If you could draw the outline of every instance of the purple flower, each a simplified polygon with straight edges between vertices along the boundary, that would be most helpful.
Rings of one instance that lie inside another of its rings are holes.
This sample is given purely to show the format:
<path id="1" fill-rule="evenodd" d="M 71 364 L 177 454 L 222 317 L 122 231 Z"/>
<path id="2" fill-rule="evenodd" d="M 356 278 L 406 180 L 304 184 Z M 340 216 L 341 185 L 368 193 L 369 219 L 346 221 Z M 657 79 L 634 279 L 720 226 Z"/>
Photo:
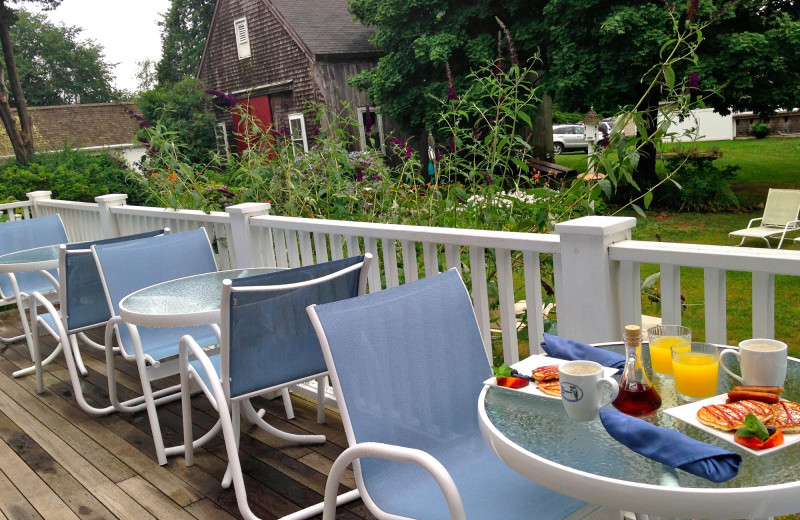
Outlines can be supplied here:
<path id="1" fill-rule="evenodd" d="M 687 11 L 687 20 L 691 23 L 695 23 L 697 13 L 699 0 L 691 0 L 690 5 Z"/>
<path id="2" fill-rule="evenodd" d="M 138 140 L 142 143 L 147 144 L 149 144 L 149 140 L 148 139 L 144 137 L 140 137 Z"/>
<path id="3" fill-rule="evenodd" d="M 152 126 L 150 125 L 152 124 L 148 121 L 142 121 L 139 125 L 140 128 L 144 128 Z"/>
<path id="4" fill-rule="evenodd" d="M 401 147 L 405 146 L 405 143 L 402 141 L 398 139 L 393 137 L 390 137 L 386 140 L 390 143 Z"/>
<path id="5" fill-rule="evenodd" d="M 364 115 L 364 127 L 365 133 L 369 134 L 372 130 L 373 122 L 371 114 L 369 105 L 367 105 Z"/>
<path id="6" fill-rule="evenodd" d="M 232 94 L 226 94 L 220 91 L 211 89 L 206 89 L 205 93 L 216 97 L 221 105 L 228 106 L 235 106 L 238 102 L 237 98 Z"/>
<path id="7" fill-rule="evenodd" d="M 363 181 L 363 173 L 361 169 L 359 169 L 361 168 L 357 169 L 356 181 L 359 182 Z"/>
<path id="8" fill-rule="evenodd" d="M 377 174 L 372 178 L 376 181 L 379 181 L 383 178 L 378 174 Z"/>
<path id="9" fill-rule="evenodd" d="M 411 144 L 406 144 L 406 148 L 405 159 L 410 159 L 412 155 L 412 149 L 410 145 Z"/>
<path id="10" fill-rule="evenodd" d="M 449 64 L 449 62 L 444 63 L 446 67 L 447 85 L 447 101 L 457 100 L 458 98 L 457 92 L 455 86 L 454 81 Z"/>
<path id="11" fill-rule="evenodd" d="M 449 150 L 452 152 L 456 151 L 455 150 L 455 137 L 453 136 L 452 135 L 450 141 L 449 146 Z"/>
<path id="12" fill-rule="evenodd" d="M 700 92 L 699 88 L 700 84 L 700 79 L 698 75 L 694 73 L 690 73 L 687 75 L 686 86 L 688 89 L 690 97 L 690 102 L 695 102 L 699 98 Z"/>
<path id="13" fill-rule="evenodd" d="M 310 133 L 312 136 L 316 136 L 320 134 L 321 132 L 319 126 L 315 123 L 311 126 Z"/>

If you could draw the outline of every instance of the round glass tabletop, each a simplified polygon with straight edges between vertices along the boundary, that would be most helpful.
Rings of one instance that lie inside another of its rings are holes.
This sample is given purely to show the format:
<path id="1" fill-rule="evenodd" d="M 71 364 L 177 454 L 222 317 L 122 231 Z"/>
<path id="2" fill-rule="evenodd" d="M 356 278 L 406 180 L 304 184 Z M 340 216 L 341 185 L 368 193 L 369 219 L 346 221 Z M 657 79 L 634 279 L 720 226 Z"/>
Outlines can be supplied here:
<path id="1" fill-rule="evenodd" d="M 0 272 L 11 272 L 32 271 L 57 267 L 58 263 L 60 244 L 46 246 L 14 252 L 0 256 Z"/>
<path id="2" fill-rule="evenodd" d="M 169 281 L 142 289 L 127 296 L 120 302 L 120 316 L 125 322 L 140 326 L 167 326 L 204 324 L 217 322 L 221 303 L 222 283 L 225 279 L 234 279 L 267 273 L 277 270 L 277 268 L 251 268 L 208 273 Z"/>
<path id="3" fill-rule="evenodd" d="M 489 388 L 485 401 L 485 410 L 492 423 L 515 444 L 541 457 L 572 468 L 611 478 L 649 484 L 679 485 L 683 487 L 740 487 L 795 482 L 800 474 L 800 443 L 782 449 L 772 454 L 755 455 L 747 450 L 669 415 L 663 410 L 683 403 L 678 400 L 672 379 L 651 377 L 651 381 L 662 398 L 662 407 L 653 415 L 642 419 L 657 425 L 675 430 L 707 443 L 717 445 L 729 451 L 742 453 L 743 461 L 738 476 L 724 483 L 718 484 L 682 471 L 674 471 L 671 476 L 665 476 L 666 466 L 636 453 L 619 443 L 607 433 L 599 420 L 584 422 L 573 421 L 565 414 L 561 400 L 536 397 L 498 388 Z M 800 402 L 800 361 L 790 360 L 783 398 Z M 732 387 L 740 383 L 720 371 L 718 394 L 725 393 Z M 648 374 L 652 374 L 646 345 L 642 350 Z M 623 352 L 623 347 L 613 349 Z"/>

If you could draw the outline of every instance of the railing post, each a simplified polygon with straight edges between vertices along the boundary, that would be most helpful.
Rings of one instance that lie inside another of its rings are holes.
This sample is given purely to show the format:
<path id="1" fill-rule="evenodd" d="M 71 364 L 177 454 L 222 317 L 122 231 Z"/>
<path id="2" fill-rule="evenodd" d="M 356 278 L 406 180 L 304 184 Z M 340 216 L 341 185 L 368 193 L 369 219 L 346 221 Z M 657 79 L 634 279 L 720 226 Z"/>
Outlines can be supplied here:
<path id="1" fill-rule="evenodd" d="M 609 260 L 608 246 L 616 242 L 631 239 L 631 230 L 636 224 L 636 219 L 632 217 L 588 216 L 557 224 L 554 229 L 560 236 L 560 274 L 556 288 L 556 307 L 559 335 L 584 342 L 599 342 L 621 340 L 622 334 L 620 300 L 618 288 L 619 266 Z"/>
<path id="2" fill-rule="evenodd" d="M 30 217 L 38 217 L 38 202 L 44 200 L 50 200 L 52 192 L 45 190 L 39 191 L 29 192 L 26 194 L 27 198 L 31 201 L 32 205 L 31 213 Z"/>
<path id="3" fill-rule="evenodd" d="M 99 214 L 103 231 L 104 238 L 112 238 L 120 236 L 120 232 L 118 222 L 111 213 L 110 208 L 124 205 L 127 198 L 127 194 L 109 194 L 95 197 L 95 200 L 98 204 Z"/>
<path id="4" fill-rule="evenodd" d="M 270 203 L 243 203 L 225 208 L 230 217 L 234 257 L 237 268 L 242 268 L 253 267 L 259 265 L 251 239 L 249 217 L 267 215 L 271 207 Z"/>

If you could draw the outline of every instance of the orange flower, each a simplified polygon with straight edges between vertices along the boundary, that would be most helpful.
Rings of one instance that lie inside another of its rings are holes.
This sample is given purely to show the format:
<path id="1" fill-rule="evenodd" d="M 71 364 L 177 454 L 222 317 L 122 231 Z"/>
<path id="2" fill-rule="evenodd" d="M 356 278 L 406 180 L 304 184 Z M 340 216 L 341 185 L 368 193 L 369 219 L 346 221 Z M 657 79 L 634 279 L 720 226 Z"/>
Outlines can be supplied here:
<path id="1" fill-rule="evenodd" d="M 174 184 L 177 182 L 178 176 L 176 173 L 172 173 L 168 175 L 167 180 L 170 183 Z"/>

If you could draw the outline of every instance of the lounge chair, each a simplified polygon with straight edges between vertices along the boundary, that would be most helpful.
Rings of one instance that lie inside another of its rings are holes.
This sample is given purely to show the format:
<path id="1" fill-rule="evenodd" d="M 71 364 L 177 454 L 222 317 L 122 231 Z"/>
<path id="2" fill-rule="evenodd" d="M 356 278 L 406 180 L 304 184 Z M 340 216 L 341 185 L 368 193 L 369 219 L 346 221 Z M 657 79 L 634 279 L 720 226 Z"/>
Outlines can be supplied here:
<path id="1" fill-rule="evenodd" d="M 764 209 L 763 217 L 751 219 L 747 228 L 728 233 L 732 244 L 735 238 L 741 238 L 740 243 L 735 245 L 741 246 L 747 238 L 760 239 L 766 241 L 767 247 L 771 247 L 770 238 L 780 237 L 777 248 L 780 249 L 786 237 L 787 232 L 800 229 L 800 219 L 800 190 L 776 189 L 770 189 Z"/>

